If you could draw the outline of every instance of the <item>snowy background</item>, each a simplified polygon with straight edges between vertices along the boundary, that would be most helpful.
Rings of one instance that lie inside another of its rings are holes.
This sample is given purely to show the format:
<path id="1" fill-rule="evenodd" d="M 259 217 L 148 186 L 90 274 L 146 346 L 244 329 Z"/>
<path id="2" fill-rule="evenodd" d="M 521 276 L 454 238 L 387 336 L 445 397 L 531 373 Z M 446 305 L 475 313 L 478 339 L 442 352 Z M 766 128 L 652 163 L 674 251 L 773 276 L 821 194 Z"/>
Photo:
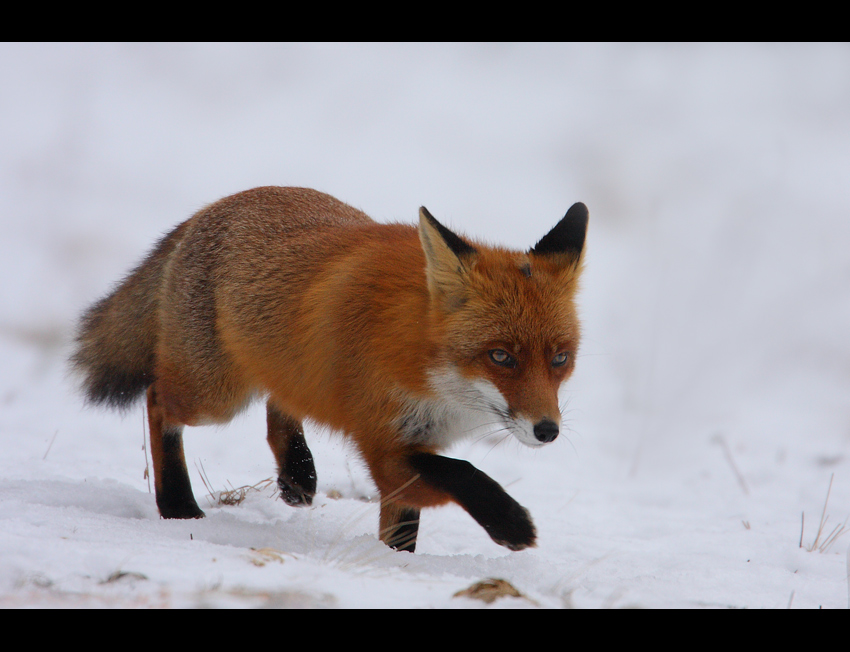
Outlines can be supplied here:
<path id="1" fill-rule="evenodd" d="M 827 45 L 0 45 L 0 607 L 272 606 L 469 608 L 486 603 L 452 595 L 485 577 L 505 578 L 526 597 L 501 598 L 490 607 L 638 607 L 847 608 L 850 516 L 850 46 Z M 77 316 L 135 265 L 159 236 L 202 206 L 230 193 L 265 184 L 310 186 L 330 193 L 382 221 L 414 221 L 420 204 L 458 231 L 517 248 L 528 248 L 578 200 L 591 209 L 586 272 L 581 299 L 585 336 L 576 372 L 565 388 L 567 435 L 539 451 L 490 437 L 450 450 L 490 474 L 531 511 L 539 531 L 539 547 L 514 554 L 498 546 L 457 506 L 425 511 L 416 555 L 392 552 L 376 540 L 378 506 L 371 481 L 349 446 L 328 432 L 308 430 L 320 478 L 313 508 L 293 510 L 265 489 L 249 491 L 241 505 L 216 505 L 200 476 L 216 491 L 260 483 L 274 474 L 261 404 L 225 427 L 186 429 L 186 453 L 196 495 L 209 518 L 190 522 L 160 521 L 146 475 L 142 406 L 125 415 L 85 408 L 64 365 Z"/>

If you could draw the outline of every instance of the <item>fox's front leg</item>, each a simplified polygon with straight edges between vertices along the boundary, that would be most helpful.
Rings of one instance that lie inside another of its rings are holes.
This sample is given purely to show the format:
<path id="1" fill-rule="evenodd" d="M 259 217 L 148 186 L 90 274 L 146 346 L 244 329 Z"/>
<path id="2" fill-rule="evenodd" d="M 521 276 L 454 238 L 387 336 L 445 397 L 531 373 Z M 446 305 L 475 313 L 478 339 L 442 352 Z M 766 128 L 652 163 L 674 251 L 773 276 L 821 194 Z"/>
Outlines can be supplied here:
<path id="1" fill-rule="evenodd" d="M 419 474 L 419 479 L 434 488 L 446 493 L 478 522 L 495 542 L 512 550 L 520 550 L 536 545 L 536 531 L 528 511 L 509 495 L 504 490 L 498 483 L 468 462 L 421 451 L 408 456 L 409 465 Z"/>
<path id="2" fill-rule="evenodd" d="M 512 550 L 521 550 L 535 545 L 536 531 L 527 510 L 506 493 L 498 483 L 468 462 L 442 456 L 428 452 L 407 450 L 386 452 L 366 456 L 375 481 L 382 494 L 380 539 L 392 547 L 413 552 L 419 525 L 419 508 L 443 505 L 451 501 L 458 503 L 480 524 L 495 542 Z"/>
<path id="3" fill-rule="evenodd" d="M 397 550 L 411 552 L 415 551 L 419 525 L 420 509 L 397 504 L 391 499 L 381 501 L 380 514 L 379 538 L 387 545 Z"/>
<path id="4" fill-rule="evenodd" d="M 278 484 L 282 499 L 288 504 L 294 506 L 310 505 L 316 492 L 317 482 L 316 472 L 312 454 L 305 440 L 301 423 L 280 411 L 269 401 L 267 405 L 267 440 L 276 458 L 278 469 Z"/>

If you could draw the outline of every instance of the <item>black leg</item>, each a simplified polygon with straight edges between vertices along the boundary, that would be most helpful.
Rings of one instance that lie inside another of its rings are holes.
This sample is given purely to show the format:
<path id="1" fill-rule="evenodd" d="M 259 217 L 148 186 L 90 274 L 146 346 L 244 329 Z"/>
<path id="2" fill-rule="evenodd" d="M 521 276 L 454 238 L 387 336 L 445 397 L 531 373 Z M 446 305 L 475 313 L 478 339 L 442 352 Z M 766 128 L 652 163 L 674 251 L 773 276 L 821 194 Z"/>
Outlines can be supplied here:
<path id="1" fill-rule="evenodd" d="M 380 514 L 380 539 L 389 546 L 397 550 L 411 552 L 415 551 L 419 525 L 420 509 L 395 505 L 391 503 L 382 503 Z"/>
<path id="2" fill-rule="evenodd" d="M 428 453 L 416 453 L 409 457 L 410 464 L 419 473 L 422 480 L 447 493 L 478 522 L 495 542 L 512 550 L 521 550 L 535 545 L 537 535 L 528 511 L 506 493 L 498 483 L 468 462 Z"/>
<path id="3" fill-rule="evenodd" d="M 198 506 L 193 494 L 184 456 L 182 437 L 182 426 L 169 421 L 162 406 L 159 402 L 155 384 L 148 388 L 147 396 L 148 418 L 150 434 L 150 448 L 153 464 L 157 506 L 162 517 L 168 519 L 204 518 L 204 513 Z"/>
<path id="4" fill-rule="evenodd" d="M 159 511 L 162 517 L 168 519 L 204 518 L 205 514 L 199 507 L 194 497 L 185 462 L 182 440 L 182 435 L 181 431 L 167 430 L 162 433 L 162 464 L 160 469 L 161 477 L 156 484 L 156 500 Z"/>
<path id="5" fill-rule="evenodd" d="M 276 458 L 278 467 L 278 484 L 282 499 L 291 506 L 310 506 L 317 487 L 317 479 L 313 456 L 305 440 L 301 423 L 276 409 L 272 404 L 267 403 L 267 413 L 268 441 Z"/>
<path id="6" fill-rule="evenodd" d="M 280 470 L 278 480 L 281 496 L 286 503 L 293 506 L 311 505 L 317 486 L 317 477 L 313 458 L 310 450 L 302 434 L 291 438 L 285 461 Z"/>

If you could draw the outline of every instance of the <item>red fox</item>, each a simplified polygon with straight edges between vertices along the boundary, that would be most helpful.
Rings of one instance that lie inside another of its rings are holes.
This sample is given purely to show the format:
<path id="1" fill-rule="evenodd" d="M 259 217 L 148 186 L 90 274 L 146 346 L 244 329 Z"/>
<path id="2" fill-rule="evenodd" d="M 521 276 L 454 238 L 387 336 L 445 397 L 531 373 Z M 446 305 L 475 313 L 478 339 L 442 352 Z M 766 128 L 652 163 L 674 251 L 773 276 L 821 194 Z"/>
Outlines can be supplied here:
<path id="1" fill-rule="evenodd" d="M 575 302 L 588 219 L 587 208 L 579 202 L 527 253 L 475 243 L 448 230 L 422 206 L 418 226 L 376 223 L 364 213 L 328 195 L 305 188 L 262 187 L 232 195 L 205 207 L 165 236 L 141 264 L 82 316 L 70 364 L 81 374 L 88 402 L 126 409 L 146 391 L 157 506 L 163 518 L 202 518 L 187 473 L 182 441 L 183 426 L 227 422 L 257 396 L 267 398 L 267 438 L 276 460 L 281 498 L 290 505 L 310 505 L 317 489 L 315 466 L 301 427 L 305 419 L 328 426 L 353 440 L 381 494 L 379 538 L 392 548 L 414 552 L 421 509 L 455 501 L 498 543 L 514 551 L 536 545 L 536 532 L 529 513 L 494 481 L 469 463 L 437 454 L 479 427 L 499 426 L 530 447 L 542 446 L 558 437 L 561 418 L 557 389 L 573 370 L 581 332 Z"/>

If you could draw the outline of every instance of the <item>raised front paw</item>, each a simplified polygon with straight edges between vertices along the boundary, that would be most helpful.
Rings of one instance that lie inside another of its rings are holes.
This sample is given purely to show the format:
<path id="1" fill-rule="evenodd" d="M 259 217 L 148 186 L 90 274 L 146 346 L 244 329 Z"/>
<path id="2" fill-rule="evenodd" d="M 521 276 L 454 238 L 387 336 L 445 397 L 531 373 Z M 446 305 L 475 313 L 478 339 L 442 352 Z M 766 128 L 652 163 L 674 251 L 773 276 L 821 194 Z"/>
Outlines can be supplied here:
<path id="1" fill-rule="evenodd" d="M 429 453 L 414 453 L 408 458 L 411 465 L 425 482 L 446 492 L 478 522 L 495 542 L 512 550 L 521 550 L 536 545 L 536 532 L 528 511 L 509 495 L 504 490 L 498 483 L 468 462 Z"/>
<path id="2" fill-rule="evenodd" d="M 500 516 L 481 522 L 485 530 L 496 543 L 514 551 L 536 546 L 536 531 L 529 512 L 510 497 L 506 496 L 511 502 Z"/>

